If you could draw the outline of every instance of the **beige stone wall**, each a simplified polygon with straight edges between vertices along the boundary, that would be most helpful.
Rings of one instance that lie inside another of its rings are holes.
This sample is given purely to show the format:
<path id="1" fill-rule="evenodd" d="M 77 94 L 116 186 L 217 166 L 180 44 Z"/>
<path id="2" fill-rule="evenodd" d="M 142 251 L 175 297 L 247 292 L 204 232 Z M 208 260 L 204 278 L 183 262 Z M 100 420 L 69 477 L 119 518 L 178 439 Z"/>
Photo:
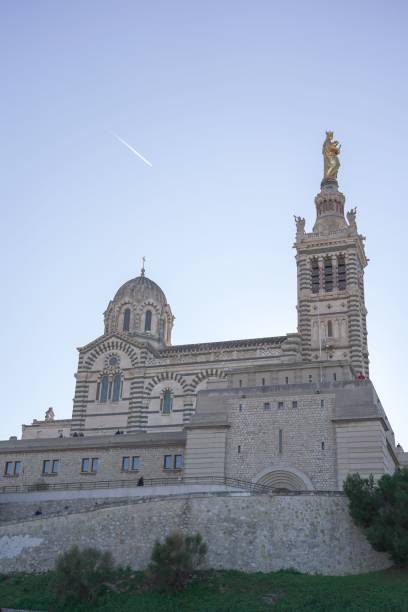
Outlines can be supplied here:
<path id="1" fill-rule="evenodd" d="M 336 454 L 334 428 L 331 420 L 334 409 L 334 394 L 296 394 L 282 393 L 265 393 L 259 396 L 227 398 L 226 403 L 229 416 L 230 429 L 228 433 L 226 460 L 226 474 L 246 480 L 256 480 L 259 475 L 268 468 L 275 469 L 279 467 L 289 470 L 293 468 L 302 472 L 311 480 L 315 489 L 326 489 L 333 490 L 337 489 L 336 474 Z M 264 403 L 269 403 L 271 409 L 265 409 Z M 279 408 L 279 402 L 283 402 L 283 408 Z M 293 407 L 293 402 L 297 402 L 297 407 Z M 281 435 L 281 448 L 278 442 Z"/>
<path id="2" fill-rule="evenodd" d="M 22 439 L 57 438 L 61 436 L 69 438 L 71 422 L 70 420 L 55 420 L 53 421 L 35 421 L 30 425 L 22 425 Z"/>
<path id="3" fill-rule="evenodd" d="M 226 474 L 225 469 L 226 445 L 227 430 L 213 427 L 202 427 L 197 429 L 188 430 L 185 454 L 185 476 L 190 478 L 199 477 L 219 477 L 223 478 Z"/>
<path id="4" fill-rule="evenodd" d="M 89 448 L 70 450 L 56 448 L 52 450 L 16 452 L 0 452 L 0 487 L 39 483 L 48 484 L 71 482 L 91 482 L 109 480 L 137 479 L 142 475 L 146 478 L 174 478 L 181 474 L 183 470 L 164 469 L 164 455 L 184 454 L 184 445 L 165 445 L 145 447 L 125 446 L 118 448 L 110 448 L 108 444 L 105 448 L 92 448 L 91 443 Z M 22 461 L 22 473 L 17 477 L 7 477 L 4 473 L 5 461 Z M 136 471 L 122 472 L 122 458 L 126 456 L 131 457 L 136 456 L 140 457 L 140 469 Z M 57 475 L 42 475 L 43 461 L 56 459 L 60 460 L 59 471 Z M 82 458 L 98 458 L 98 471 L 94 474 L 81 472 Z"/>
<path id="5" fill-rule="evenodd" d="M 395 469 L 395 463 L 387 447 L 387 442 L 384 428 L 380 420 L 362 420 L 358 421 L 340 422 L 336 424 L 337 466 L 337 482 L 338 488 L 342 488 L 344 481 L 348 474 L 359 473 L 363 478 L 373 474 L 375 478 L 379 478 L 385 473 L 393 473 Z"/>
<path id="6" fill-rule="evenodd" d="M 285 496 L 212 494 L 197 495 L 158 498 L 94 511 L 4 525 L 0 527 L 0 573 L 20 571 L 42 571 L 53 567 L 57 555 L 74 544 L 84 547 L 89 546 L 112 551 L 116 562 L 137 569 L 147 567 L 155 539 L 162 539 L 174 529 L 181 529 L 189 533 L 200 532 L 208 545 L 207 567 L 267 572 L 290 568 L 303 572 L 333 575 L 352 574 L 383 569 L 391 565 L 386 555 L 375 552 L 361 533 L 351 522 L 345 497 L 340 495 Z"/>

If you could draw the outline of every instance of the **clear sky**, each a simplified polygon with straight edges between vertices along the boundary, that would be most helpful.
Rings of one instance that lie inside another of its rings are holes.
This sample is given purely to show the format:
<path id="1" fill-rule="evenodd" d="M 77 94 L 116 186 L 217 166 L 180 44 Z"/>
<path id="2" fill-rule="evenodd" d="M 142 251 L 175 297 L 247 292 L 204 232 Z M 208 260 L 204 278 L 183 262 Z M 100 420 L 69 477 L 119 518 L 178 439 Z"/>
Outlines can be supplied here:
<path id="1" fill-rule="evenodd" d="M 58 418 L 71 416 L 78 348 L 103 333 L 103 312 L 120 284 L 139 274 L 141 255 L 147 255 L 146 274 L 162 287 L 176 316 L 173 343 L 181 343 L 277 335 L 296 330 L 296 269 L 292 247 L 295 233 L 293 213 L 306 217 L 308 231 L 314 222 L 314 201 L 322 176 L 321 146 L 325 129 L 333 129 L 342 146 L 339 182 L 349 208 L 358 206 L 358 228 L 367 238 L 366 294 L 372 378 L 399 440 L 408 449 L 407 388 L 405 378 L 407 335 L 406 248 L 408 221 L 406 188 L 407 166 L 407 3 L 402 1 L 207 1 L 65 1 L 3 0 L 0 5 L 1 127 L 0 161 L 2 324 L 1 372 L 3 376 L 0 439 L 20 434 L 20 425 L 41 417 L 52 404 Z M 111 135 L 115 131 L 153 164 L 151 168 Z"/>

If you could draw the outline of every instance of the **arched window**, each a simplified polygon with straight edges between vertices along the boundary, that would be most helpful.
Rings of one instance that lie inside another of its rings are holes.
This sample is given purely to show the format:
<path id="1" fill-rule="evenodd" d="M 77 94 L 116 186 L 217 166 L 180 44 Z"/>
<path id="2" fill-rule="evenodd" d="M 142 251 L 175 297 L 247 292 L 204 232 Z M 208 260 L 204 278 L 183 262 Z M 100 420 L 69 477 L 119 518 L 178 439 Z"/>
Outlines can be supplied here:
<path id="1" fill-rule="evenodd" d="M 327 323 L 327 336 L 329 337 L 333 337 L 333 327 L 332 322 L 330 319 Z"/>
<path id="2" fill-rule="evenodd" d="M 101 380 L 100 391 L 100 402 L 107 402 L 108 396 L 108 391 L 109 385 L 108 376 L 104 375 Z"/>
<path id="3" fill-rule="evenodd" d="M 312 292 L 314 293 L 318 293 L 320 288 L 320 273 L 318 261 L 316 258 L 312 260 L 311 267 Z"/>
<path id="4" fill-rule="evenodd" d="M 332 291 L 333 287 L 333 274 L 332 261 L 330 257 L 327 257 L 324 262 L 324 276 L 325 290 L 328 291 Z"/>
<path id="5" fill-rule="evenodd" d="M 346 287 L 346 272 L 345 257 L 341 255 L 339 255 L 337 261 L 337 279 L 338 289 L 343 291 Z"/>
<path id="6" fill-rule="evenodd" d="M 130 327 L 130 310 L 131 309 L 127 308 L 124 310 L 123 321 L 123 331 L 129 331 Z"/>
<path id="7" fill-rule="evenodd" d="M 161 412 L 164 414 L 170 414 L 172 410 L 172 404 L 173 400 L 172 395 L 170 390 L 166 390 L 163 395 L 162 399 L 161 400 Z"/>
<path id="8" fill-rule="evenodd" d="M 112 401 L 116 402 L 120 400 L 121 392 L 121 378 L 120 374 L 116 374 L 113 379 L 113 386 Z"/>
<path id="9" fill-rule="evenodd" d="M 151 310 L 147 310 L 145 314 L 145 323 L 144 330 L 147 331 L 151 331 L 152 316 L 152 312 Z"/>

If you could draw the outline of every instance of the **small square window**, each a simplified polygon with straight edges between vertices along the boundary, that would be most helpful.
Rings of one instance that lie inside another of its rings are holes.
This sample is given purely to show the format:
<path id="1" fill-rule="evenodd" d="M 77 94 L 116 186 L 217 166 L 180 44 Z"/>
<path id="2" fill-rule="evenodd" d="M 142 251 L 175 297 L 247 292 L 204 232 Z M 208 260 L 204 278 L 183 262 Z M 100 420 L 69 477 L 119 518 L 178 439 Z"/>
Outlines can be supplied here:
<path id="1" fill-rule="evenodd" d="M 91 469 L 92 472 L 95 473 L 97 472 L 98 468 L 98 458 L 92 458 Z"/>
<path id="2" fill-rule="evenodd" d="M 122 471 L 127 471 L 129 470 L 130 462 L 130 458 L 128 457 L 123 457 L 122 460 Z"/>
<path id="3" fill-rule="evenodd" d="M 89 470 L 89 458 L 84 458 L 82 459 L 81 470 L 83 472 L 88 472 Z"/>
<path id="4" fill-rule="evenodd" d="M 271 410 L 271 406 L 270 402 L 265 402 L 263 406 L 264 410 Z"/>
<path id="5" fill-rule="evenodd" d="M 183 465 L 181 464 L 183 463 L 182 459 L 183 459 L 182 455 L 178 454 L 180 455 L 175 455 L 174 460 L 174 468 L 177 469 L 182 469 Z"/>
<path id="6" fill-rule="evenodd" d="M 284 403 L 283 401 L 279 401 L 278 404 L 278 409 L 280 409 L 280 410 L 284 408 Z"/>
<path id="7" fill-rule="evenodd" d="M 163 465 L 164 469 L 172 469 L 172 455 L 165 455 L 164 458 L 164 463 Z"/>
<path id="8" fill-rule="evenodd" d="M 132 459 L 132 470 L 139 470 L 140 468 L 140 457 L 138 456 L 133 456 Z"/>
<path id="9" fill-rule="evenodd" d="M 50 472 L 51 461 L 49 460 L 44 460 L 43 463 L 43 471 L 42 469 L 43 474 L 49 474 Z"/>
<path id="10" fill-rule="evenodd" d="M 292 401 L 292 408 L 296 409 L 297 407 L 298 409 L 298 402 L 296 401 Z"/>

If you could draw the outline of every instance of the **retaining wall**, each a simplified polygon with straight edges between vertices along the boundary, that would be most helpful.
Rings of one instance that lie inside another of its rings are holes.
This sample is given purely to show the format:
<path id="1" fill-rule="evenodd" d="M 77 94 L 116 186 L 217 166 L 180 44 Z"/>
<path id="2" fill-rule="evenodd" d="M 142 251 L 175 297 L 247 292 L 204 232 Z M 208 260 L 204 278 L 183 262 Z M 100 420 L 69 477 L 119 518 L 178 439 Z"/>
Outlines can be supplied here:
<path id="1" fill-rule="evenodd" d="M 207 567 L 269 572 L 290 567 L 302 572 L 335 575 L 352 574 L 383 569 L 391 565 L 386 555 L 375 552 L 350 519 L 345 496 L 337 494 L 285 495 L 244 495 L 237 493 L 192 493 L 184 495 L 166 497 L 133 499 L 128 504 L 96 509 L 72 514 L 34 519 L 7 524 L 0 527 L 0 573 L 23 571 L 43 571 L 54 566 L 56 556 L 74 544 L 110 550 L 118 563 L 139 569 L 147 566 L 155 539 L 163 538 L 175 528 L 192 533 L 199 531 L 208 544 Z"/>

